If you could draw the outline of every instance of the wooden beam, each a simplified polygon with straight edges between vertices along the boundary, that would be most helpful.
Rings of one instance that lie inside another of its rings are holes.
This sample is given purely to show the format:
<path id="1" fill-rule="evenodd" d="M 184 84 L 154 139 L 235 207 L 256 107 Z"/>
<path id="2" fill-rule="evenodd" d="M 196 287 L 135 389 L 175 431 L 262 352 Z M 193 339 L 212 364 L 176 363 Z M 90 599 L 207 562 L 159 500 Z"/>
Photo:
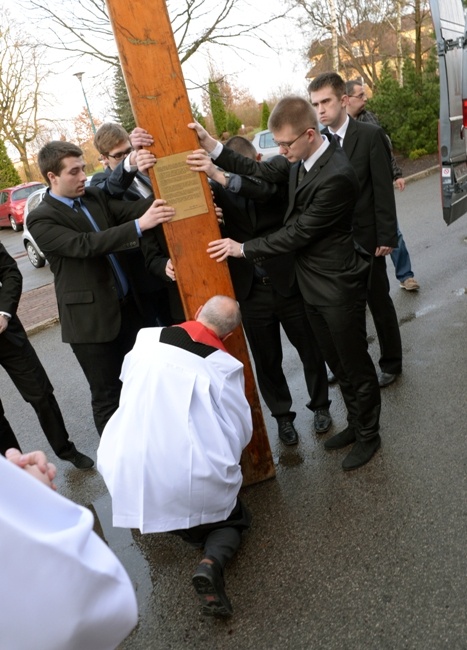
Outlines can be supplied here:
<path id="1" fill-rule="evenodd" d="M 196 133 L 186 126 L 193 118 L 165 0 L 106 0 L 107 6 L 119 52 L 120 60 L 136 122 L 154 136 L 155 143 L 151 150 L 159 160 L 154 170 L 149 172 L 155 195 L 165 199 L 176 208 L 177 217 L 171 224 L 164 224 L 164 232 L 172 261 L 176 270 L 177 282 L 186 318 L 193 318 L 197 308 L 213 295 L 220 294 L 235 297 L 226 261 L 218 264 L 206 254 L 207 242 L 219 238 L 220 234 L 209 185 L 205 175 L 190 172 L 185 162 L 186 154 L 200 147 Z M 243 330 L 239 328 L 227 342 L 230 352 L 245 364 L 246 394 L 252 410 L 254 430 L 252 441 L 243 453 L 242 464 L 245 485 L 268 479 L 275 475 L 271 452 Z"/>

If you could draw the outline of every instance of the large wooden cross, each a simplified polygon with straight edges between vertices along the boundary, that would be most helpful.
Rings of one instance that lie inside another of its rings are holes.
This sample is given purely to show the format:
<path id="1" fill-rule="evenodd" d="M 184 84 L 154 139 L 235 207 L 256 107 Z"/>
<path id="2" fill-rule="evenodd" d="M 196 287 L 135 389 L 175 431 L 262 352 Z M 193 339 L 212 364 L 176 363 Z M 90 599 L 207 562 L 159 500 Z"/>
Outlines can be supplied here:
<path id="1" fill-rule="evenodd" d="M 174 221 L 163 226 L 172 262 L 176 270 L 177 282 L 186 318 L 193 318 L 196 311 L 209 297 L 218 294 L 235 297 L 226 262 L 217 263 L 206 254 L 207 242 L 220 238 L 220 234 L 207 178 L 203 175 L 189 171 L 185 161 L 187 153 L 199 147 L 196 133 L 186 126 L 193 119 L 165 1 L 161 0 L 106 0 L 110 18 L 118 48 L 122 69 L 136 122 L 154 136 L 155 144 L 151 149 L 159 161 L 150 175 L 155 195 L 165 199 L 176 208 L 177 215 Z M 275 472 L 263 417 L 243 331 L 238 327 L 236 333 L 226 341 L 229 351 L 243 362 L 245 370 L 246 394 L 252 410 L 254 431 L 252 440 L 241 458 L 245 485 L 274 477 Z"/>

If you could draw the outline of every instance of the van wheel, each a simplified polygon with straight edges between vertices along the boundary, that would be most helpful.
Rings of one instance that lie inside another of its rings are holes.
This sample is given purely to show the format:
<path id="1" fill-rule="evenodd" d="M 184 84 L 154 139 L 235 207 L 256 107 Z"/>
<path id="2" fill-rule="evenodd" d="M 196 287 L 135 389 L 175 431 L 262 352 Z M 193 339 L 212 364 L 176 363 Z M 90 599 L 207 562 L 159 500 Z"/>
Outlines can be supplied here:
<path id="1" fill-rule="evenodd" d="M 30 261 L 32 265 L 36 268 L 42 268 L 45 264 L 45 259 L 42 258 L 36 248 L 28 241 L 26 244 L 26 250 Z"/>
<path id="2" fill-rule="evenodd" d="M 22 230 L 22 225 L 18 224 L 13 216 L 10 215 L 9 218 L 12 230 L 16 232 Z"/>

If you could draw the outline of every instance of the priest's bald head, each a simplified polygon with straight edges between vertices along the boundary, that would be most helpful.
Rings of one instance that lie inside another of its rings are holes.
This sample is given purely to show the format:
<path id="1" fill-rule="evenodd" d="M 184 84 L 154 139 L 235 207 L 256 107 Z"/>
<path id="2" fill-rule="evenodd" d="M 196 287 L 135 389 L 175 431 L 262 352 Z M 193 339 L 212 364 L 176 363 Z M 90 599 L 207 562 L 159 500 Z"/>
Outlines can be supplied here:
<path id="1" fill-rule="evenodd" d="M 238 303 L 233 299 L 229 297 L 220 295 L 216 295 L 208 300 L 204 305 L 199 308 L 194 318 L 215 332 L 222 341 L 231 334 L 241 322 L 241 315 Z"/>

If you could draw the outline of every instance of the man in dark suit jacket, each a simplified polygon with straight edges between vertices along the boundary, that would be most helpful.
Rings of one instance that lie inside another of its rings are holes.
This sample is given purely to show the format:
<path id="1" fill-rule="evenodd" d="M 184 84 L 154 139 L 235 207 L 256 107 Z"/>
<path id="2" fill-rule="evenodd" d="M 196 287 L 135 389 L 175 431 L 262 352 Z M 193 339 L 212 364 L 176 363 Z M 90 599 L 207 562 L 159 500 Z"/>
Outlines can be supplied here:
<path id="1" fill-rule="evenodd" d="M 209 136 L 199 124 L 190 124 L 198 133 L 201 144 L 223 169 L 260 178 L 269 182 L 288 185 L 289 203 L 282 228 L 273 234 L 241 244 L 228 238 L 209 243 L 208 253 L 220 262 L 229 256 L 244 257 L 258 263 L 273 255 L 296 251 L 296 269 L 298 284 L 304 299 L 306 312 L 325 359 L 338 380 L 348 412 L 348 427 L 325 442 L 325 449 L 339 449 L 355 443 L 343 462 L 344 470 L 356 469 L 370 460 L 380 445 L 379 422 L 381 404 L 376 372 L 367 348 L 365 320 L 366 288 L 370 263 L 356 252 L 352 232 L 353 211 L 358 197 L 358 181 L 351 165 L 341 149 L 319 133 L 316 114 L 309 102 L 300 97 L 290 96 L 282 99 L 273 110 L 269 119 L 269 127 L 286 160 L 275 158 L 263 163 L 256 163 L 224 148 Z M 203 153 L 198 151 L 188 156 L 187 162 L 195 171 Z"/>
<path id="2" fill-rule="evenodd" d="M 397 315 L 390 294 L 390 287 L 386 267 L 386 258 L 397 245 L 397 219 L 393 183 L 390 146 L 384 130 L 375 125 L 358 122 L 347 114 L 347 99 L 345 83 L 337 73 L 330 72 L 319 75 L 309 85 L 310 101 L 317 111 L 320 122 L 326 127 L 325 132 L 339 137 L 339 142 L 355 170 L 359 181 L 360 190 L 353 223 L 355 241 L 373 256 L 368 298 L 368 305 L 373 317 L 381 351 L 379 381 L 381 388 L 393 382 L 402 371 L 402 347 Z"/>
<path id="3" fill-rule="evenodd" d="M 154 239 L 145 237 L 145 232 L 170 219 L 175 212 L 161 200 L 145 199 L 131 203 L 113 199 L 99 189 L 86 187 L 85 163 L 80 149 L 71 143 L 54 141 L 44 146 L 39 152 L 38 161 L 41 171 L 50 188 L 40 205 L 29 214 L 28 223 L 31 232 L 49 261 L 54 277 L 63 341 L 69 343 L 83 370 L 91 389 L 93 413 L 97 431 L 101 433 L 106 423 L 118 406 L 121 384 L 119 376 L 124 355 L 132 348 L 142 321 L 125 273 L 129 258 L 122 253 L 151 245 Z"/>
<path id="4" fill-rule="evenodd" d="M 90 469 L 94 464 L 92 459 L 79 452 L 70 440 L 59 406 L 53 393 L 53 387 L 16 313 L 22 290 L 22 277 L 15 261 L 8 253 L 1 243 L 0 246 L 0 363 L 11 378 L 24 400 L 32 405 L 37 415 L 41 426 L 52 448 L 59 458 L 69 461 L 82 470 Z M 18 441 L 5 415 L 2 403 L 0 400 L 0 453 L 4 455 L 7 449 L 12 448 L 21 449 Z"/>
<path id="5" fill-rule="evenodd" d="M 316 433 L 326 433 L 332 424 L 329 408 L 327 373 L 324 361 L 306 316 L 302 297 L 297 284 L 295 272 L 295 257 L 292 252 L 273 257 L 256 266 L 251 260 L 230 258 L 228 262 L 235 293 L 240 305 L 243 325 L 255 363 L 258 384 L 262 395 L 273 416 L 277 419 L 280 439 L 286 444 L 297 444 L 298 436 L 293 423 L 296 414 L 291 410 L 292 399 L 282 367 L 283 356 L 280 329 L 281 325 L 300 356 L 310 399 L 307 405 L 314 413 L 314 425 Z M 224 173 L 206 156 L 205 172 L 213 181 L 211 185 L 216 205 L 222 209 L 223 219 L 221 230 L 224 235 L 240 241 L 246 241 L 272 233 L 281 227 L 288 206 L 286 188 L 259 179 Z M 242 154 L 253 160 L 257 160 L 257 153 L 251 142 L 240 136 L 235 136 L 224 143 L 227 148 Z"/>
<path id="6" fill-rule="evenodd" d="M 149 158 L 148 168 L 153 166 L 152 158 L 145 149 L 133 150 L 129 135 L 121 125 L 111 122 L 106 122 L 99 127 L 94 138 L 94 145 L 100 154 L 105 170 L 94 174 L 90 184 L 101 189 L 111 196 L 127 201 L 134 201 L 144 198 L 153 197 L 152 186 L 148 175 L 139 169 L 138 162 L 143 171 L 145 158 Z M 170 314 L 169 299 L 167 287 L 170 281 L 169 277 L 160 278 L 147 271 L 143 252 L 139 248 L 129 253 L 129 279 L 143 315 L 143 326 L 150 327 L 161 325 L 170 325 L 173 321 Z M 165 260 L 166 264 L 170 264 L 167 254 Z M 158 236 L 163 237 L 162 231 Z"/>

